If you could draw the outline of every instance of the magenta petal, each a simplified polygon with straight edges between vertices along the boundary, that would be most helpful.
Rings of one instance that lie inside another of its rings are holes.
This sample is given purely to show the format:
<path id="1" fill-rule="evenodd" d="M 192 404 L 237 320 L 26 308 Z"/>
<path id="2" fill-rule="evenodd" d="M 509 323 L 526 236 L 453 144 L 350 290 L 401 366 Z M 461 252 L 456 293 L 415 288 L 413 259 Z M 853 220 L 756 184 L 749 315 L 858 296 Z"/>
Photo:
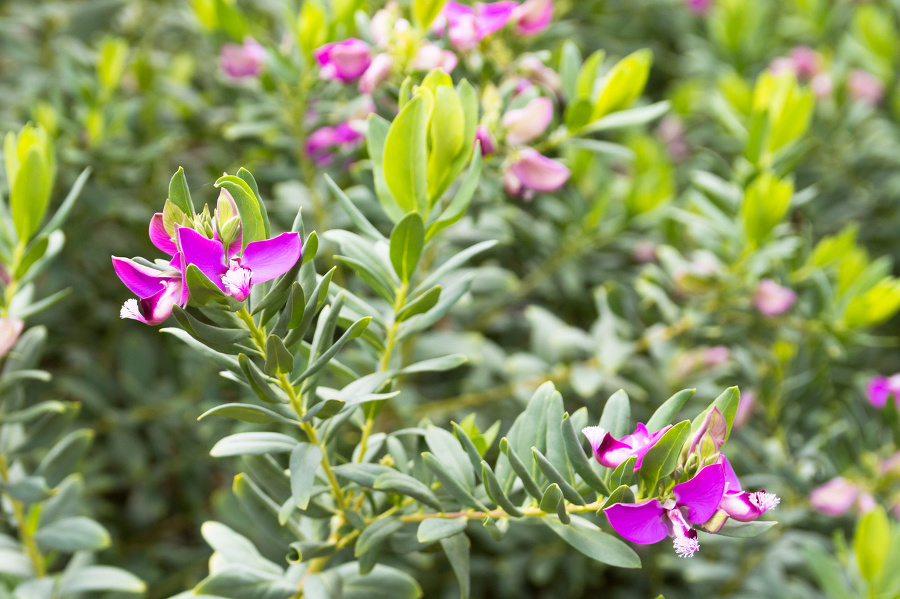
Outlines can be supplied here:
<path id="1" fill-rule="evenodd" d="M 659 542 L 668 536 L 668 530 L 664 520 L 665 510 L 658 500 L 654 499 L 640 504 L 616 504 L 605 509 L 604 512 L 612 528 L 625 539 L 640 544 L 650 544 Z"/>
<path id="2" fill-rule="evenodd" d="M 510 20 L 514 11 L 518 4 L 510 0 L 504 0 L 487 4 L 476 3 L 477 33 L 478 39 L 482 39 L 487 36 L 503 28 Z"/>
<path id="3" fill-rule="evenodd" d="M 600 464 L 610 468 L 615 468 L 630 457 L 635 454 L 634 449 L 628 444 L 614 438 L 610 433 L 606 433 L 598 447 L 594 451 L 595 457 Z"/>
<path id="4" fill-rule="evenodd" d="M 720 454 L 719 462 L 723 467 L 726 484 L 726 490 L 732 492 L 743 490 L 737 476 L 730 463 L 724 455 Z"/>
<path id="5" fill-rule="evenodd" d="M 725 487 L 725 476 L 723 466 L 717 463 L 702 468 L 692 479 L 674 486 L 673 492 L 677 505 L 688 509 L 687 520 L 693 524 L 699 524 L 705 522 L 714 514 L 722 499 Z"/>
<path id="6" fill-rule="evenodd" d="M 175 254 L 178 250 L 175 244 L 170 237 L 165 228 L 162 213 L 157 213 L 151 218 L 149 229 L 149 237 L 154 246 L 171 256 Z"/>
<path id="7" fill-rule="evenodd" d="M 280 235 L 272 239 L 250 242 L 245 249 L 241 258 L 241 266 L 252 271 L 251 283 L 255 284 L 267 281 L 284 274 L 293 267 L 300 258 L 302 253 L 302 243 L 299 233 L 289 232 Z"/>
<path id="8" fill-rule="evenodd" d="M 183 257 L 185 268 L 192 263 L 215 284 L 222 289 L 221 277 L 227 270 L 224 249 L 221 242 L 216 240 L 207 238 L 196 231 L 186 227 L 178 228 L 177 234 Z"/>
<path id="9" fill-rule="evenodd" d="M 867 396 L 870 403 L 877 408 L 883 408 L 888 398 L 892 392 L 890 382 L 888 377 L 878 376 L 871 379 L 867 385 Z"/>
<path id="10" fill-rule="evenodd" d="M 180 281 L 171 279 L 163 283 L 163 287 L 155 294 L 147 298 L 143 298 L 139 301 L 134 299 L 127 300 L 120 311 L 120 317 L 137 320 L 149 325 L 158 325 L 165 321 L 172 313 L 174 307 L 178 302 L 182 294 L 182 286 Z"/>
<path id="11" fill-rule="evenodd" d="M 743 522 L 755 521 L 763 512 L 751 501 L 752 493 L 739 491 L 725 493 L 721 500 L 720 507 L 723 510 L 733 519 Z"/>
<path id="12" fill-rule="evenodd" d="M 111 257 L 116 273 L 129 290 L 141 298 L 147 298 L 158 293 L 166 278 L 162 271 L 136 263 L 132 260 L 118 257 Z"/>

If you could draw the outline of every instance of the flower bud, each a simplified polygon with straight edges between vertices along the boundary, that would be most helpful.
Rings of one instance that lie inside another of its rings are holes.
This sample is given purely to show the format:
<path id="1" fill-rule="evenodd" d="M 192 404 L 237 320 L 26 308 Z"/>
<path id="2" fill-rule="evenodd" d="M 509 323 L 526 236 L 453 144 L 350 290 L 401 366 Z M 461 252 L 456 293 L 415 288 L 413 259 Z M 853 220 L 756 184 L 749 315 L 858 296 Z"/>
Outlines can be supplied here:
<path id="1" fill-rule="evenodd" d="M 516 190 L 512 195 L 524 195 L 528 197 L 533 191 L 554 191 L 562 187 L 568 180 L 571 174 L 569 169 L 561 163 L 544 156 L 532 148 L 525 148 L 519 152 L 518 156 L 509 168 L 504 178 L 504 183 L 508 190 Z"/>
<path id="2" fill-rule="evenodd" d="M 266 60 L 266 50 L 251 37 L 246 37 L 242 45 L 230 43 L 223 44 L 220 54 L 220 67 L 227 76 L 233 79 L 237 79 L 255 77 L 261 72 Z"/>
<path id="3" fill-rule="evenodd" d="M 519 66 L 528 79 L 534 82 L 545 86 L 555 92 L 559 92 L 561 88 L 561 78 L 559 74 L 551 68 L 545 65 L 540 59 L 532 55 L 522 58 L 519 62 Z"/>
<path id="4" fill-rule="evenodd" d="M 477 127 L 475 137 L 476 141 L 480 142 L 481 152 L 482 156 L 487 156 L 496 152 L 496 143 L 488 128 L 485 126 L 481 125 Z"/>
<path id="5" fill-rule="evenodd" d="M 553 0 L 527 0 L 514 9 L 512 16 L 512 20 L 516 23 L 516 32 L 521 35 L 535 35 L 547 28 L 552 20 L 553 12 Z"/>
<path id="6" fill-rule="evenodd" d="M 363 74 L 359 81 L 359 92 L 367 94 L 372 94 L 378 86 L 379 86 L 389 77 L 393 60 L 388 54 L 382 53 L 376 56 Z"/>
<path id="7" fill-rule="evenodd" d="M 843 477 L 837 477 L 811 490 L 809 498 L 811 507 L 817 511 L 833 517 L 839 516 L 849 510 L 857 499 L 859 490 L 857 486 Z"/>
<path id="8" fill-rule="evenodd" d="M 507 111 L 502 118 L 502 125 L 506 132 L 506 141 L 513 146 L 525 144 L 542 135 L 550 124 L 553 118 L 553 101 L 543 96 L 532 99 L 524 108 Z"/>
<path id="9" fill-rule="evenodd" d="M 369 67 L 372 61 L 370 49 L 367 43 L 359 39 L 351 38 L 340 42 L 330 43 L 320 47 L 314 53 L 315 58 L 321 67 L 320 72 L 322 79 L 329 80 L 338 80 L 344 82 L 352 81 L 362 76 Z"/>

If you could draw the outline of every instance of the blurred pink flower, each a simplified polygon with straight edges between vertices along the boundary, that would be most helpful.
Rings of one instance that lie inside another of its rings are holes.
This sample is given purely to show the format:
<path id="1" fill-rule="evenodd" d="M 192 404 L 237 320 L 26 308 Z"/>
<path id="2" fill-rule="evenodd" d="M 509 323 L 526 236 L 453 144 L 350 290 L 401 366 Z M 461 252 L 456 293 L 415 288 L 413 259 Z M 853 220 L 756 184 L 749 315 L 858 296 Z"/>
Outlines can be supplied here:
<path id="1" fill-rule="evenodd" d="M 873 377 L 868 383 L 866 388 L 868 401 L 875 407 L 880 409 L 884 407 L 891 394 L 900 407 L 900 374 L 896 374 L 890 377 L 880 376 Z"/>
<path id="2" fill-rule="evenodd" d="M 871 106 L 875 106 L 882 100 L 884 93 L 884 87 L 880 79 L 869 73 L 860 69 L 855 69 L 850 74 L 848 80 L 848 88 L 850 93 L 853 98 L 861 103 Z"/>
<path id="3" fill-rule="evenodd" d="M 368 44 L 360 39 L 350 38 L 340 42 L 329 43 L 315 50 L 314 54 L 315 58 L 320 65 L 320 75 L 323 80 L 339 80 L 343 82 L 352 81 L 362 76 L 369 67 L 372 61 L 371 52 Z"/>
<path id="4" fill-rule="evenodd" d="M 526 0 L 522 4 L 515 8 L 512 15 L 512 19 L 516 24 L 516 32 L 522 35 L 535 35 L 547 28 L 552 20 L 554 4 L 552 0 Z"/>
<path id="5" fill-rule="evenodd" d="M 857 500 L 860 490 L 855 484 L 842 477 L 836 477 L 812 490 L 809 497 L 811 507 L 815 510 L 828 516 L 837 517 L 849 510 Z"/>
<path id="6" fill-rule="evenodd" d="M 685 0 L 685 3 L 689 10 L 694 13 L 700 15 L 706 14 L 710 10 L 712 6 L 712 0 Z"/>
<path id="7" fill-rule="evenodd" d="M 879 473 L 883 475 L 886 474 L 891 474 L 895 476 L 900 475 L 900 450 L 891 456 L 881 461 L 879 465 Z"/>
<path id="8" fill-rule="evenodd" d="M 492 135 L 487 127 L 481 125 L 476 128 L 476 141 L 480 142 L 481 152 L 482 156 L 487 156 L 496 152 L 496 143 Z"/>
<path id="9" fill-rule="evenodd" d="M 374 57 L 369 66 L 359 80 L 358 88 L 361 93 L 367 94 L 371 94 L 389 77 L 393 60 L 388 54 L 380 53 Z"/>
<path id="10" fill-rule="evenodd" d="M 329 126 L 321 127 L 313 132 L 307 139 L 305 149 L 306 154 L 318 166 L 325 166 L 333 162 L 336 152 L 342 149 L 348 149 L 353 147 L 364 139 L 364 135 L 349 122 L 345 121 L 334 127 Z"/>
<path id="11" fill-rule="evenodd" d="M 684 127 L 680 117 L 673 115 L 667 115 L 661 121 L 656 131 L 657 134 L 665 146 L 669 156 L 673 161 L 680 162 L 687 158 L 690 152 L 685 135 Z"/>
<path id="12" fill-rule="evenodd" d="M 747 390 L 741 393 L 738 407 L 734 418 L 733 425 L 735 429 L 742 428 L 749 418 L 756 404 L 756 394 L 752 391 Z"/>
<path id="13" fill-rule="evenodd" d="M 777 316 L 789 310 L 793 305 L 797 298 L 796 293 L 788 287 L 782 286 L 770 279 L 763 279 L 758 285 L 752 301 L 757 310 L 763 315 L 768 317 Z"/>
<path id="14" fill-rule="evenodd" d="M 790 52 L 790 58 L 793 64 L 793 70 L 799 78 L 806 80 L 810 79 L 821 71 L 822 67 L 822 62 L 820 54 L 808 46 L 797 46 Z"/>
<path id="15" fill-rule="evenodd" d="M 434 44 L 425 44 L 419 48 L 412 62 L 412 69 L 419 71 L 430 71 L 436 68 L 440 68 L 447 73 L 451 73 L 456 67 L 458 63 L 458 59 L 455 53 L 449 50 L 445 50 Z"/>
<path id="16" fill-rule="evenodd" d="M 706 347 L 703 351 L 703 363 L 708 369 L 728 362 L 731 358 L 731 353 L 729 347 L 722 345 Z"/>
<path id="17" fill-rule="evenodd" d="M 450 41 L 455 47 L 465 50 L 474 48 L 480 41 L 504 27 L 511 18 L 517 3 L 510 0 L 504 0 L 487 4 L 476 2 L 473 7 L 467 6 L 451 0 L 445 5 L 441 14 L 443 18 L 435 22 L 435 29 L 441 36 L 445 27 L 449 28 L 448 35 Z"/>
<path id="18" fill-rule="evenodd" d="M 246 37 L 242 45 L 227 43 L 222 46 L 220 54 L 220 65 L 224 74 L 233 79 L 255 77 L 262 71 L 266 58 L 266 50 L 251 37 Z"/>
<path id="19" fill-rule="evenodd" d="M 632 250 L 632 256 L 638 263 L 645 264 L 655 262 L 657 258 L 657 244 L 649 240 L 640 240 Z"/>
<path id="20" fill-rule="evenodd" d="M 21 319 L 10 317 L 5 318 L 0 318 L 0 357 L 6 355 L 15 344 L 20 336 L 24 328 L 24 323 Z"/>
<path id="21" fill-rule="evenodd" d="M 814 76 L 810 82 L 810 86 L 814 94 L 818 98 L 824 98 L 830 95 L 833 89 L 833 78 L 829 73 L 823 72 Z"/>
<path id="22" fill-rule="evenodd" d="M 542 135 L 550 124 L 553 118 L 554 110 L 553 100 L 540 96 L 533 99 L 524 107 L 507 111 L 503 116 L 501 123 L 506 132 L 506 141 L 513 146 L 523 145 Z"/>
<path id="23" fill-rule="evenodd" d="M 521 69 L 528 79 L 535 83 L 543 85 L 555 92 L 559 92 L 561 88 L 561 79 L 559 74 L 551 68 L 545 65 L 540 59 L 533 55 L 528 55 L 521 59 L 519 63 Z"/>
<path id="24" fill-rule="evenodd" d="M 532 148 L 523 148 L 504 174 L 504 186 L 509 194 L 530 199 L 535 191 L 554 191 L 562 187 L 568 180 L 571 174 L 569 169 L 561 163 L 544 156 Z"/>

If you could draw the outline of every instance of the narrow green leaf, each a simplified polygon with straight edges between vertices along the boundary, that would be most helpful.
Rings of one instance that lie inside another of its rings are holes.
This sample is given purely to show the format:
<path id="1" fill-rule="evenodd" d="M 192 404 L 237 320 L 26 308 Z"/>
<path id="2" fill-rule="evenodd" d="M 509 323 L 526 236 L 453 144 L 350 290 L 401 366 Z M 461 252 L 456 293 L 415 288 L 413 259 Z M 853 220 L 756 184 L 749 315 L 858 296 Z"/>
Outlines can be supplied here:
<path id="1" fill-rule="evenodd" d="M 500 442 L 500 448 L 509 461 L 510 466 L 515 474 L 522 480 L 525 490 L 534 498 L 540 500 L 542 496 L 542 492 L 536 483 L 529 470 L 509 443 L 505 436 Z"/>
<path id="2" fill-rule="evenodd" d="M 891 542 L 891 526 L 885 511 L 881 506 L 877 506 L 862 517 L 857 525 L 853 541 L 853 546 L 860 572 L 870 585 L 874 585 L 882 571 L 887 557 Z"/>
<path id="3" fill-rule="evenodd" d="M 423 31 L 428 28 L 440 12 L 447 0 L 413 0 L 413 12 L 416 22 Z"/>
<path id="4" fill-rule="evenodd" d="M 405 214 L 427 206 L 427 148 L 426 141 L 429 112 L 426 100 L 420 95 L 416 95 L 403 108 L 392 124 L 385 140 L 384 149 L 384 179 L 396 202 Z"/>
<path id="5" fill-rule="evenodd" d="M 686 420 L 675 425 L 664 434 L 655 445 L 648 450 L 643 459 L 639 473 L 643 484 L 648 491 L 652 490 L 660 479 L 672 473 L 677 465 L 682 447 L 691 435 L 691 423 Z"/>
<path id="6" fill-rule="evenodd" d="M 188 215 L 193 215 L 195 213 L 185 175 L 183 167 L 179 167 L 171 179 L 168 188 L 168 199 L 183 212 Z"/>
<path id="7" fill-rule="evenodd" d="M 215 182 L 216 188 L 224 188 L 231 196 L 237 206 L 241 221 L 242 233 L 242 248 L 246 248 L 249 243 L 267 238 L 266 231 L 259 200 L 244 180 L 238 177 L 226 174 Z"/>
<path id="8" fill-rule="evenodd" d="M 758 536 L 766 532 L 779 523 L 776 521 L 763 521 L 741 522 L 731 519 L 729 519 L 716 534 L 730 537 L 741 538 L 750 538 Z"/>
<path id="9" fill-rule="evenodd" d="M 422 521 L 419 526 L 417 533 L 417 538 L 420 543 L 432 543 L 464 532 L 467 526 L 467 518 L 455 518 L 451 519 L 443 518 L 429 518 Z"/>
<path id="10" fill-rule="evenodd" d="M 400 472 L 389 472 L 378 476 L 374 483 L 373 488 L 378 490 L 395 493 L 411 497 L 422 503 L 431 507 L 439 511 L 443 510 L 441 503 L 428 486 L 416 479 Z"/>
<path id="11" fill-rule="evenodd" d="M 563 494 L 568 501 L 577 505 L 586 505 L 582 497 L 540 451 L 536 448 L 532 446 L 532 451 L 534 459 L 541 471 L 551 483 L 558 485 Z"/>
<path id="12" fill-rule="evenodd" d="M 441 539 L 440 543 L 449 561 L 459 583 L 460 587 L 460 599 L 468 599 L 470 595 L 470 582 L 469 541 L 467 536 L 463 534 L 459 534 L 447 538 Z"/>
<path id="13" fill-rule="evenodd" d="M 574 429 L 568 414 L 566 413 L 560 425 L 561 434 L 566 450 L 569 461 L 575 471 L 582 479 L 586 484 L 602 495 L 609 495 L 609 488 L 594 470 L 587 455 L 586 455 Z"/>
<path id="14" fill-rule="evenodd" d="M 243 422 L 262 424 L 276 422 L 296 426 L 299 421 L 270 409 L 252 404 L 231 403 L 217 406 L 205 412 L 198 417 L 198 421 L 212 415 L 217 415 L 226 417 Z"/>
<path id="15" fill-rule="evenodd" d="M 637 460 L 636 456 L 631 456 L 614 469 L 614 470 L 610 476 L 610 487 L 615 489 L 620 486 L 632 484 L 635 468 L 636 460 Z"/>
<path id="16" fill-rule="evenodd" d="M 607 498 L 598 514 L 599 515 L 602 510 L 613 505 L 620 503 L 635 503 L 635 497 L 632 489 L 628 486 L 623 484 L 617 487 Z"/>
<path id="17" fill-rule="evenodd" d="M 292 449 L 289 462 L 290 472 L 291 491 L 294 504 L 298 509 L 304 510 L 308 507 L 316 472 L 324 457 L 322 450 L 316 445 L 309 443 L 299 443 Z"/>
<path id="18" fill-rule="evenodd" d="M 450 470 L 444 466 L 444 464 L 433 455 L 427 452 L 423 452 L 422 457 L 426 466 L 435 476 L 447 492 L 463 504 L 478 510 L 485 511 L 490 511 L 486 507 L 468 491 L 465 485 L 467 481 L 456 479 L 457 473 Z"/>
<path id="19" fill-rule="evenodd" d="M 610 433 L 616 438 L 620 438 L 630 432 L 630 406 L 629 399 L 625 391 L 620 389 L 609 398 L 606 403 L 600 419 L 599 426 Z"/>
<path id="20" fill-rule="evenodd" d="M 686 402 L 692 397 L 696 390 L 694 389 L 686 389 L 676 393 L 659 407 L 647 422 L 646 427 L 650 433 L 656 432 L 672 422 Z"/>
<path id="21" fill-rule="evenodd" d="M 482 461 L 482 478 L 484 482 L 486 492 L 491 499 L 495 503 L 509 515 L 515 517 L 522 517 L 524 514 L 512 503 L 504 492 L 499 482 L 487 462 Z"/>
<path id="22" fill-rule="evenodd" d="M 209 453 L 214 457 L 225 457 L 243 455 L 257 455 L 269 453 L 290 453 L 298 443 L 295 439 L 284 434 L 268 432 L 248 432 L 246 433 L 237 433 L 224 438 L 217 442 Z"/>
<path id="23" fill-rule="evenodd" d="M 570 525 L 566 525 L 553 518 L 545 518 L 541 519 L 551 530 L 573 547 L 585 555 L 599 562 L 618 567 L 627 568 L 640 568 L 640 558 L 631 548 L 622 541 L 600 530 L 596 525 L 581 517 L 572 515 Z"/>
<path id="24" fill-rule="evenodd" d="M 415 271 L 424 246 L 425 237 L 424 224 L 417 212 L 410 212 L 393 229 L 390 239 L 390 257 L 394 270 L 403 282 L 409 282 Z"/>
<path id="25" fill-rule="evenodd" d="M 293 370 L 293 355 L 286 347 L 282 339 L 274 335 L 270 335 L 266 342 L 266 358 L 264 366 L 264 372 L 270 376 L 274 376 L 278 374 L 290 374 Z"/>
<path id="26" fill-rule="evenodd" d="M 57 551 L 72 553 L 78 551 L 99 551 L 110 546 L 110 537 L 106 529 L 94 520 L 84 517 L 71 517 L 59 520 L 47 526 L 42 527 L 34 534 L 34 538 L 42 552 Z"/>
<path id="27" fill-rule="evenodd" d="M 357 540 L 354 549 L 354 556 L 358 558 L 381 545 L 387 538 L 395 533 L 403 527 L 403 522 L 396 518 L 386 517 L 375 521 L 364 529 Z"/>

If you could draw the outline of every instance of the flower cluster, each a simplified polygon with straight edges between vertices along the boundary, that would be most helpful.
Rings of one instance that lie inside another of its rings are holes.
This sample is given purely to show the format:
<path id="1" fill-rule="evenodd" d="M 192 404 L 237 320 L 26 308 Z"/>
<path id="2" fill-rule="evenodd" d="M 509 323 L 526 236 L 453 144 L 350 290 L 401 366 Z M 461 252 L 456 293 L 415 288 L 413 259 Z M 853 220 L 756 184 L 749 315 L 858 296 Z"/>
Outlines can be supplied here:
<path id="1" fill-rule="evenodd" d="M 778 505 L 780 498 L 763 490 L 752 492 L 744 490 L 726 457 L 720 452 L 727 436 L 727 422 L 719 408 L 714 406 L 707 414 L 701 426 L 685 442 L 673 478 L 677 483 L 659 496 L 639 503 L 617 503 L 603 510 L 611 526 L 625 539 L 640 544 L 653 544 L 671 536 L 677 555 L 690 558 L 700 548 L 695 525 L 710 533 L 718 533 L 729 519 L 744 523 L 756 520 L 765 512 Z M 589 441 L 596 461 L 609 468 L 616 468 L 633 457 L 635 472 L 639 471 L 647 454 L 672 428 L 671 424 L 651 433 L 644 424 L 639 423 L 634 433 L 616 439 L 611 433 L 597 426 L 587 427 L 581 431 Z"/>
<path id="2" fill-rule="evenodd" d="M 215 212 L 211 216 L 207 205 L 201 214 L 187 214 L 167 199 L 163 212 L 154 214 L 150 222 L 149 237 L 155 247 L 169 256 L 168 260 L 129 259 L 113 256 L 112 261 L 116 273 L 124 284 L 138 297 L 127 300 L 121 308 L 120 316 L 152 325 L 162 324 L 172 313 L 175 306 L 185 307 L 191 298 L 187 278 L 188 268 L 192 265 L 220 291 L 238 302 L 244 302 L 250 294 L 251 286 L 276 278 L 291 269 L 302 256 L 300 235 L 294 232 L 284 233 L 273 238 L 243 244 L 241 220 L 237 208 L 229 192 L 222 188 Z"/>

